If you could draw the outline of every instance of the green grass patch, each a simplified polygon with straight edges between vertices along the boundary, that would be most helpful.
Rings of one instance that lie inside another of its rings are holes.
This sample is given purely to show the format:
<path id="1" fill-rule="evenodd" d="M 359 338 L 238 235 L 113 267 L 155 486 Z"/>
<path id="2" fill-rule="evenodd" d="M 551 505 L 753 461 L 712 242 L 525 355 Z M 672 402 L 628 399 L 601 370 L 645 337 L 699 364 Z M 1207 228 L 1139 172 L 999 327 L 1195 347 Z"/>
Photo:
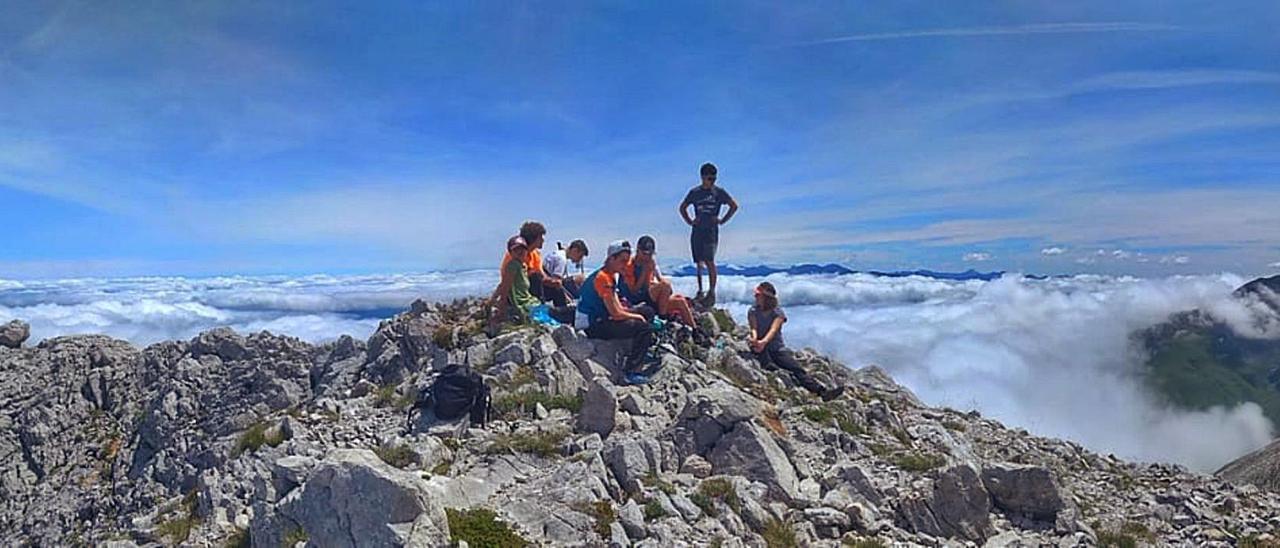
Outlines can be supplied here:
<path id="1" fill-rule="evenodd" d="M 564 409 L 575 414 L 580 411 L 583 403 L 583 398 L 577 395 L 573 396 L 553 395 L 543 391 L 528 391 L 506 394 L 493 400 L 493 411 L 500 416 L 512 417 L 532 414 L 537 404 L 541 404 L 549 411 L 553 409 Z"/>
<path id="2" fill-rule="evenodd" d="M 181 545 L 187 541 L 191 531 L 200 521 L 196 514 L 196 493 L 193 489 L 185 495 L 178 506 L 176 516 L 157 524 L 156 531 L 159 535 L 170 540 L 176 545 Z"/>
<path id="3" fill-rule="evenodd" d="M 676 489 L 674 485 L 664 480 L 658 476 L 656 472 L 650 471 L 643 480 L 643 483 L 651 486 L 668 495 L 672 495 L 676 493 Z"/>
<path id="4" fill-rule="evenodd" d="M 690 501 L 700 508 L 704 514 L 710 517 L 718 517 L 719 511 L 715 504 L 715 501 L 707 495 L 700 492 L 695 492 L 689 496 Z"/>
<path id="5" fill-rule="evenodd" d="M 712 315 L 721 332 L 732 333 L 736 326 L 736 324 L 729 313 L 723 309 L 717 308 L 712 310 Z"/>
<path id="6" fill-rule="evenodd" d="M 832 410 L 824 406 L 810 406 L 802 409 L 801 414 L 808 420 L 812 422 L 824 425 L 828 424 L 834 419 L 835 415 Z"/>
<path id="7" fill-rule="evenodd" d="M 597 501 L 588 503 L 586 502 L 575 504 L 574 509 L 589 516 L 593 517 L 595 521 L 594 530 L 602 539 L 607 540 L 611 538 L 611 526 L 618 519 L 612 503 L 606 500 Z"/>
<path id="8" fill-rule="evenodd" d="M 952 420 L 945 420 L 941 423 L 946 429 L 958 432 L 963 432 L 967 431 L 967 425 L 961 422 Z"/>
<path id="9" fill-rule="evenodd" d="M 765 525 L 764 529 L 761 534 L 768 548 L 798 548 L 799 544 L 796 538 L 796 534 L 791 524 L 788 522 L 775 519 L 770 519 Z"/>
<path id="10" fill-rule="evenodd" d="M 378 388 L 375 392 L 373 402 L 374 407 L 387 407 L 399 410 L 407 409 L 414 401 L 414 396 L 410 394 L 401 395 L 397 393 L 397 385 L 386 385 Z"/>
<path id="11" fill-rule="evenodd" d="M 452 461 L 444 460 L 434 466 L 429 472 L 433 475 L 444 476 L 448 475 L 451 469 Z"/>
<path id="12" fill-rule="evenodd" d="M 664 517 L 668 514 L 661 504 L 657 499 L 650 499 L 645 504 L 643 508 L 644 517 L 646 521 L 653 521 Z"/>
<path id="13" fill-rule="evenodd" d="M 264 445 L 275 447 L 281 444 L 285 439 L 282 429 L 272 429 L 270 424 L 265 421 L 258 421 L 249 427 L 239 438 L 233 452 L 235 457 L 247 452 L 254 453 Z"/>
<path id="14" fill-rule="evenodd" d="M 397 468 L 404 469 L 413 464 L 418 458 L 417 453 L 407 445 L 401 444 L 379 446 L 374 449 L 375 454 L 384 462 Z"/>
<path id="15" fill-rule="evenodd" d="M 446 324 L 436 326 L 432 333 L 432 342 L 437 347 L 446 350 L 453 350 L 455 347 L 455 340 L 453 334 L 453 326 Z"/>
<path id="16" fill-rule="evenodd" d="M 939 455 L 928 453 L 901 453 L 893 456 L 889 461 L 895 466 L 905 471 L 918 473 L 923 472 L 937 468 L 946 463 L 945 458 Z"/>
<path id="17" fill-rule="evenodd" d="M 741 506 L 741 502 L 734 486 L 731 481 L 725 478 L 715 478 L 705 480 L 698 486 L 697 493 L 711 499 L 722 501 L 735 512 L 740 511 Z"/>
<path id="18" fill-rule="evenodd" d="M 559 430 L 552 431 L 520 432 L 498 435 L 484 452 L 491 454 L 514 452 L 534 454 L 544 457 L 550 457 L 559 455 L 561 444 L 567 436 L 566 432 Z"/>
<path id="19" fill-rule="evenodd" d="M 309 541 L 309 536 L 301 527 L 290 531 L 283 540 L 282 545 L 285 547 L 291 548 L 300 543 L 305 543 Z"/>
<path id="20" fill-rule="evenodd" d="M 518 548 L 533 545 L 529 541 L 523 538 L 506 523 L 498 519 L 496 513 L 491 510 L 480 508 L 469 510 L 446 508 L 446 514 L 453 543 L 464 541 L 470 546 L 478 548 Z"/>

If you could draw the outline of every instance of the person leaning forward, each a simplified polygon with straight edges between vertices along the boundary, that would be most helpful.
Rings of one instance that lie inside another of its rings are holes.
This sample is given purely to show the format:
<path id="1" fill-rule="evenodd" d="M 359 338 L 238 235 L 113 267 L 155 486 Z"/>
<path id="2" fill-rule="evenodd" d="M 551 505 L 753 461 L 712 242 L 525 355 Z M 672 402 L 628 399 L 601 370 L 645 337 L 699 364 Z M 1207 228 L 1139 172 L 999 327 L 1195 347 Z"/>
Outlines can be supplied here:
<path id="1" fill-rule="evenodd" d="M 586 331 L 587 337 L 599 339 L 631 339 L 632 343 L 624 367 L 624 372 L 634 372 L 643 367 L 645 353 L 657 340 L 651 325 L 654 312 L 647 307 L 630 308 L 622 304 L 618 291 L 618 276 L 629 263 L 631 256 L 630 242 L 619 240 L 608 245 L 607 256 L 602 267 L 588 275 L 582 287 L 578 304 L 575 326 Z"/>

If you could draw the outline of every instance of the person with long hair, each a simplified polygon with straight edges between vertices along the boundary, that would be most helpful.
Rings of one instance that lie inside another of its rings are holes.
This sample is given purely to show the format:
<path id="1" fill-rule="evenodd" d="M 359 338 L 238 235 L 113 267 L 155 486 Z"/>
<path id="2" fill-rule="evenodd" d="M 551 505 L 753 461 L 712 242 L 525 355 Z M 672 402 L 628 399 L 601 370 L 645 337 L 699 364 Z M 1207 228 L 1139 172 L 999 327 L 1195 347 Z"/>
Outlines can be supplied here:
<path id="1" fill-rule="evenodd" d="M 785 345 L 782 334 L 782 328 L 788 317 L 780 306 L 776 289 L 772 283 L 766 281 L 759 284 L 754 291 L 755 302 L 748 312 L 748 320 L 750 331 L 749 348 L 764 367 L 776 366 L 790 372 L 798 383 L 827 402 L 836 398 L 844 391 L 843 387 L 828 388 L 818 381 L 798 363 L 793 354 Z"/>

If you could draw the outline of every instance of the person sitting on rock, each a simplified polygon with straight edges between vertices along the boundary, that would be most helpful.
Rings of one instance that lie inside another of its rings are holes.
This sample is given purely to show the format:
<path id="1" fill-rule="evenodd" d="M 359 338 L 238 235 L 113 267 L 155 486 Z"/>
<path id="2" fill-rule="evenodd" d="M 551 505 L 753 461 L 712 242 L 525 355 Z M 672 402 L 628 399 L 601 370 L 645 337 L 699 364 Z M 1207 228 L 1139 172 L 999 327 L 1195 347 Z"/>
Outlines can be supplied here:
<path id="1" fill-rule="evenodd" d="M 609 244 L 604 265 L 587 276 L 582 287 L 578 305 L 575 326 L 586 331 L 587 337 L 599 339 L 629 339 L 633 341 L 624 366 L 624 372 L 633 372 L 643 368 L 645 353 L 657 341 L 651 324 L 655 312 L 647 306 L 625 306 L 620 299 L 617 278 L 630 262 L 632 250 L 628 241 L 619 240 Z"/>
<path id="2" fill-rule="evenodd" d="M 545 275 L 541 249 L 544 244 L 547 231 L 542 223 L 535 221 L 527 221 L 520 226 L 519 236 L 524 239 L 528 247 L 528 252 L 523 262 L 530 285 L 529 293 L 542 302 L 550 302 L 554 305 L 561 307 L 568 304 L 568 296 L 559 279 L 553 279 Z M 503 258 L 502 264 L 504 268 L 510 257 L 509 251 Z"/>
<path id="3" fill-rule="evenodd" d="M 843 392 L 844 387 L 827 388 L 819 382 L 797 362 L 793 354 L 785 345 L 782 335 L 782 326 L 787 320 L 787 316 L 779 306 L 776 288 L 769 282 L 761 282 L 754 291 L 755 304 L 748 310 L 748 320 L 750 331 L 749 348 L 764 367 L 777 366 L 790 372 L 798 383 L 811 392 L 822 397 L 826 401 L 833 400 Z"/>
<path id="4" fill-rule="evenodd" d="M 544 306 L 530 292 L 530 280 L 527 273 L 527 256 L 531 251 L 525 239 L 519 235 L 510 237 L 507 243 L 507 257 L 502 264 L 500 281 L 492 296 L 496 312 L 489 318 L 492 327 L 505 320 L 513 320 L 519 323 L 525 323 L 539 311 L 534 308 Z M 574 320 L 575 310 L 572 305 L 546 307 L 546 311 L 550 318 L 562 323 L 571 324 Z"/>
<path id="5" fill-rule="evenodd" d="M 580 288 L 585 278 L 583 260 L 590 254 L 585 242 L 580 239 L 574 239 L 566 249 L 561 243 L 557 242 L 557 248 L 545 257 L 543 263 L 543 269 L 547 279 L 558 280 L 568 296 L 575 299 L 579 297 Z"/>
<path id="6" fill-rule="evenodd" d="M 671 282 L 662 275 L 655 259 L 656 245 L 653 237 L 645 235 L 639 238 L 636 245 L 637 253 L 622 273 L 621 294 L 629 301 L 635 304 L 644 303 L 654 307 L 660 317 L 678 320 L 692 328 L 698 328 L 690 302 L 686 297 L 674 293 Z"/>

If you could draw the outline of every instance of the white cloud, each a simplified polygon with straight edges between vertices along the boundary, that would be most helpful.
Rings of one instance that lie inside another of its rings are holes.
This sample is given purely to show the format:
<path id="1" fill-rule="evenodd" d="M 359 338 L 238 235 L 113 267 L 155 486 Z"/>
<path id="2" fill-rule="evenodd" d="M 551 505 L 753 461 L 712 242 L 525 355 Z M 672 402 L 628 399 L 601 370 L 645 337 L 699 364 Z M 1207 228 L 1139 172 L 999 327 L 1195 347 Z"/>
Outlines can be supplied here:
<path id="1" fill-rule="evenodd" d="M 1129 337 L 1131 332 L 1163 321 L 1170 313 L 1197 308 L 1209 310 L 1241 329 L 1250 329 L 1250 309 L 1229 297 L 1232 290 L 1246 281 L 1236 276 L 1184 276 L 1151 280 L 1089 276 L 1038 281 L 1008 276 L 994 282 L 949 282 L 916 278 L 893 280 L 854 275 L 829 279 L 771 276 L 790 318 L 785 334 L 791 346 L 812 346 L 854 367 L 877 363 L 931 404 L 979 410 L 985 415 L 1039 434 L 1076 440 L 1095 450 L 1147 461 L 1177 462 L 1205 472 L 1270 441 L 1272 425 L 1253 404 L 1202 411 L 1172 411 L 1141 383 L 1140 361 Z M 737 317 L 744 316 L 756 279 L 722 278 L 717 293 Z M 693 280 L 677 279 L 682 290 L 693 290 Z"/>
<path id="2" fill-rule="evenodd" d="M 1041 248 L 1040 253 L 1045 256 L 1053 256 L 1062 255 L 1066 253 L 1066 249 L 1060 247 L 1056 247 Z"/>
<path id="3" fill-rule="evenodd" d="M 1117 249 L 1111 252 L 1112 257 L 1118 260 L 1124 260 L 1130 258 L 1132 255 L 1132 253 L 1122 250 Z"/>
<path id="4" fill-rule="evenodd" d="M 969 252 L 962 257 L 965 262 L 983 262 L 990 261 L 993 257 L 990 253 L 982 252 Z"/>
<path id="5" fill-rule="evenodd" d="M 1278 262 L 1270 263 L 1268 266 L 1272 268 L 1280 268 L 1280 261 L 1276 261 Z"/>
<path id="6" fill-rule="evenodd" d="M 1158 261 L 1162 264 L 1171 264 L 1182 265 L 1189 264 L 1191 261 L 1190 257 L 1183 255 L 1174 255 L 1172 256 L 1167 256 L 1163 257 Z"/>

